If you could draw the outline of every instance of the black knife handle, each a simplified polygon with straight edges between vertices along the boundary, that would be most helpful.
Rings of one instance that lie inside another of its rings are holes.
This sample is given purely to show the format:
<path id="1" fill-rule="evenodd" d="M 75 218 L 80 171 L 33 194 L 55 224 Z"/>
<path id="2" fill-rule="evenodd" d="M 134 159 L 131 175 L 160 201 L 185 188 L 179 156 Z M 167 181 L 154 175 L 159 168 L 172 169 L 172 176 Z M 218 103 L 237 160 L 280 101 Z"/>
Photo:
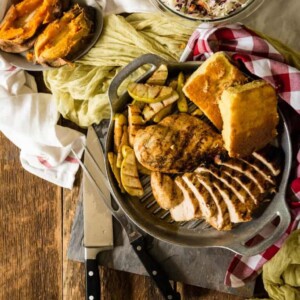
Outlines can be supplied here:
<path id="1" fill-rule="evenodd" d="M 150 276 L 154 281 L 161 292 L 165 299 L 170 300 L 180 300 L 180 294 L 173 289 L 169 281 L 168 276 L 162 269 L 158 263 L 150 256 L 146 250 L 144 237 L 142 235 L 140 238 L 132 242 L 131 244 L 133 247 L 135 252 L 144 266 Z"/>
<path id="2" fill-rule="evenodd" d="M 86 300 L 99 300 L 100 298 L 100 278 L 98 266 L 98 263 L 96 259 L 88 259 L 85 261 L 86 271 Z"/>

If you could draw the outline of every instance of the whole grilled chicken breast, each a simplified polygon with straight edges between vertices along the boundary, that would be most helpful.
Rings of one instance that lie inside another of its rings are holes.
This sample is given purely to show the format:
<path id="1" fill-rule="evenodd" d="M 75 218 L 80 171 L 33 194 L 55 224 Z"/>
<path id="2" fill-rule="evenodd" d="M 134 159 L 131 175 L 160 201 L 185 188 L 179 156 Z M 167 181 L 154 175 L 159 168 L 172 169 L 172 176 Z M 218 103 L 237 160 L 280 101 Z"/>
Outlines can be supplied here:
<path id="1" fill-rule="evenodd" d="M 144 166 L 150 170 L 173 174 L 192 171 L 202 162 L 212 159 L 215 155 L 224 151 L 222 137 L 210 126 L 205 122 L 193 116 L 183 113 L 181 114 L 174 114 L 165 118 L 158 124 L 149 126 L 138 131 L 134 143 L 134 151 L 139 162 Z"/>

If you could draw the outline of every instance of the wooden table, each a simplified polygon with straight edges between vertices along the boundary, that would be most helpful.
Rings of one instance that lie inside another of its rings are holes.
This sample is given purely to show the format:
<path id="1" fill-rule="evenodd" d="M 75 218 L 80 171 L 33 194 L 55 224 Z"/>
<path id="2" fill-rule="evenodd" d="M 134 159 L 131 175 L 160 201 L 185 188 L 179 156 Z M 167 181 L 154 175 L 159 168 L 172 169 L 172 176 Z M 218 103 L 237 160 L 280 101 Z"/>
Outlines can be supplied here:
<path id="1" fill-rule="evenodd" d="M 0 299 L 22 300 L 41 299 L 84 299 L 85 292 L 84 265 L 67 259 L 66 254 L 69 241 L 73 217 L 75 213 L 82 173 L 77 174 L 75 186 L 72 190 L 63 189 L 39 178 L 25 171 L 20 164 L 18 148 L 9 141 L 4 135 L 0 132 L 0 260 L 0 268 L 1 272 L 0 281 Z M 163 299 L 156 288 L 148 277 L 121 272 L 100 267 L 101 284 L 103 299 L 127 300 L 134 299 L 150 300 L 155 299 Z M 188 286 L 177 282 L 176 287 L 182 294 L 182 299 L 237 299 L 243 298 L 205 289 Z"/>
<path id="2" fill-rule="evenodd" d="M 0 281 L 0 299 L 22 300 L 41 299 L 68 300 L 85 299 L 85 287 L 84 264 L 68 260 L 66 255 L 69 242 L 72 224 L 76 209 L 78 199 L 82 173 L 78 171 L 74 188 L 70 190 L 64 189 L 39 178 L 29 173 L 22 168 L 19 158 L 19 149 L 13 144 L 0 132 L 0 268 L 1 272 Z M 148 277 L 122 272 L 100 267 L 102 299 L 127 300 L 142 300 L 163 299 L 158 290 Z M 244 298 L 206 289 L 190 286 L 180 283 L 174 283 L 177 289 L 181 294 L 183 299 L 201 299 L 236 300 Z M 41 91 L 45 91 L 41 77 L 38 73 L 34 73 Z"/>

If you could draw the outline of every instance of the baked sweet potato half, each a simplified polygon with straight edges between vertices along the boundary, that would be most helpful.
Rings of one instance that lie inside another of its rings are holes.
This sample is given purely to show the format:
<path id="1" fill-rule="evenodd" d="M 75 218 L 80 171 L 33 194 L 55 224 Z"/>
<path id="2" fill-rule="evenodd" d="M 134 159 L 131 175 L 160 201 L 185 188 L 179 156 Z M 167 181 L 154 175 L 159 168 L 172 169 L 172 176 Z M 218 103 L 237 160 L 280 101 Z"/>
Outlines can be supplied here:
<path id="1" fill-rule="evenodd" d="M 37 36 L 45 25 L 54 20 L 61 15 L 64 7 L 65 1 L 59 0 L 23 0 L 23 1 L 10 7 L 0 25 L 0 49 L 6 52 L 16 53 L 20 53 L 27 50 L 32 47 Z"/>
<path id="2" fill-rule="evenodd" d="M 77 4 L 75 4 L 69 11 L 65 12 L 61 18 L 54 21 L 48 25 L 45 29 L 38 37 L 34 45 L 34 61 L 42 65 L 57 67 L 64 65 L 70 62 L 75 55 L 84 47 L 85 47 L 88 39 L 92 36 L 93 28 L 93 17 L 90 10 L 82 7 Z"/>

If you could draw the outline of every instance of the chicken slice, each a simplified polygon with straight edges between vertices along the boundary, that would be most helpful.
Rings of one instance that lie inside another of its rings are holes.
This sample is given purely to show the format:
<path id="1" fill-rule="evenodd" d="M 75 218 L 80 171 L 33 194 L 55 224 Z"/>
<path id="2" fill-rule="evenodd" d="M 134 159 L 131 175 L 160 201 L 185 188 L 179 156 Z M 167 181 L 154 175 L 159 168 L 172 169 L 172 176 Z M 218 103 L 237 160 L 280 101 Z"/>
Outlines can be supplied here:
<path id="1" fill-rule="evenodd" d="M 170 209 L 170 213 L 173 220 L 178 221 L 189 221 L 196 218 L 200 218 L 202 216 L 201 212 L 199 208 L 199 203 L 195 196 L 184 181 L 179 175 L 175 180 L 175 182 L 181 190 L 183 194 L 183 200 L 181 203 L 174 207 Z"/>
<path id="2" fill-rule="evenodd" d="M 205 220 L 211 225 L 218 230 L 230 230 L 232 227 L 230 216 L 227 206 L 222 196 L 218 190 L 214 185 L 213 183 L 218 180 L 213 177 L 212 175 L 208 174 L 196 174 L 197 179 L 206 190 L 207 190 L 214 201 L 217 208 L 217 213 L 213 216 Z"/>
<path id="3" fill-rule="evenodd" d="M 225 159 L 223 160 L 221 156 L 216 156 L 215 158 L 215 162 L 219 165 L 225 166 L 235 170 L 245 175 L 255 182 L 259 189 L 261 193 L 266 193 L 273 185 L 268 181 L 258 172 L 251 166 L 248 164 L 238 159 L 233 158 Z"/>
<path id="4" fill-rule="evenodd" d="M 252 155 L 239 160 L 241 160 L 255 169 L 255 170 L 263 176 L 265 180 L 269 181 L 272 185 L 274 185 L 276 184 L 276 180 L 271 171 L 268 167 L 259 160 Z"/>
<path id="5" fill-rule="evenodd" d="M 216 215 L 217 211 L 217 207 L 214 200 L 208 191 L 204 187 L 197 179 L 196 175 L 192 173 L 185 173 L 182 177 L 182 178 L 186 183 L 187 185 L 192 191 L 198 201 L 200 209 L 201 212 L 203 217 L 207 220 Z"/>
<path id="6" fill-rule="evenodd" d="M 179 187 L 169 175 L 158 172 L 151 172 L 151 179 L 150 179 L 153 195 L 159 206 L 166 210 L 170 209 L 176 206 L 181 203 L 184 199 L 183 195 Z"/>
<path id="7" fill-rule="evenodd" d="M 263 195 L 258 187 L 254 181 L 244 174 L 231 168 L 224 166 L 220 166 L 220 171 L 235 181 L 243 187 L 251 197 L 254 202 L 255 205 L 259 205 L 258 204 L 262 199 Z"/>
<path id="8" fill-rule="evenodd" d="M 272 172 L 273 176 L 277 176 L 280 174 L 281 170 L 282 161 L 283 155 L 282 150 L 272 145 L 269 145 L 264 148 L 258 151 L 253 152 L 253 156 L 259 160 Z"/>
<path id="9" fill-rule="evenodd" d="M 222 196 L 224 201 L 226 204 L 228 209 L 231 222 L 235 223 L 246 222 L 251 220 L 251 214 L 247 208 L 246 205 L 239 201 L 239 200 L 235 194 L 220 181 L 217 181 L 213 183 L 214 185 L 218 190 Z"/>
<path id="10" fill-rule="evenodd" d="M 251 210 L 256 206 L 255 203 L 258 202 L 253 200 L 252 196 L 244 186 L 245 185 L 237 181 L 236 178 L 230 176 L 225 173 L 227 172 L 223 172 L 218 168 L 213 165 L 208 166 L 210 167 L 199 166 L 195 171 L 196 173 L 205 174 L 210 174 L 212 175 L 223 183 L 237 196 L 240 201 L 246 205 L 249 210 Z"/>

